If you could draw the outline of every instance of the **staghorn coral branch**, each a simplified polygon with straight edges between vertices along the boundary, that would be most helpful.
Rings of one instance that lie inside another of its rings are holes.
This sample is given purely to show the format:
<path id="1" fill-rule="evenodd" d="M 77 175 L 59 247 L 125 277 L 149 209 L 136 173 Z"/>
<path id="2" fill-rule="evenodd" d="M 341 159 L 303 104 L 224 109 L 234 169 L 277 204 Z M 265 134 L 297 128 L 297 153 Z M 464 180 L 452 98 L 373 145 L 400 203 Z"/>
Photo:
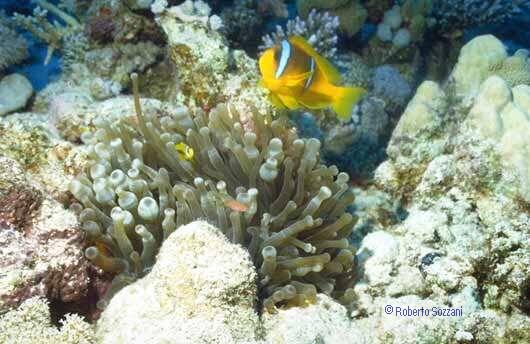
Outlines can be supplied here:
<path id="1" fill-rule="evenodd" d="M 47 10 L 54 14 L 63 20 L 64 22 L 72 27 L 79 27 L 80 25 L 79 21 L 54 5 L 45 0 L 34 0 L 33 2 L 35 3 L 42 8 Z"/>

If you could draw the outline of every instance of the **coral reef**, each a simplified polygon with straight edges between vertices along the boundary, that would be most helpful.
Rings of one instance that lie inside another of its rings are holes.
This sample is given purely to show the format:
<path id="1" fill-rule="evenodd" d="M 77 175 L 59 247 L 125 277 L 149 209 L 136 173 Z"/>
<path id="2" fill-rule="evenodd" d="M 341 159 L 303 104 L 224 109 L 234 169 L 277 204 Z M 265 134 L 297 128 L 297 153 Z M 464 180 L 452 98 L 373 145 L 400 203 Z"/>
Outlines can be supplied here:
<path id="1" fill-rule="evenodd" d="M 114 297 L 102 314 L 97 326 L 97 334 L 98 342 L 107 344 L 137 341 L 148 343 L 168 342 L 173 343 L 231 343 L 255 340 L 259 332 L 258 316 L 254 309 L 257 297 L 256 279 L 257 275 L 249 255 L 241 246 L 230 243 L 220 230 L 201 220 L 181 227 L 165 239 L 152 270 L 147 276 L 124 288 Z"/>
<path id="2" fill-rule="evenodd" d="M 192 220 L 205 217 L 220 228 L 232 241 L 247 246 L 255 264 L 260 270 L 260 287 L 266 307 L 272 311 L 277 303 L 302 304 L 313 299 L 318 289 L 339 298 L 348 298 L 347 290 L 352 282 L 353 252 L 346 239 L 354 223 L 353 217 L 344 210 L 353 200 L 347 185 L 348 175 L 338 172 L 337 168 L 320 165 L 318 161 L 319 140 L 298 140 L 284 119 L 272 120 L 255 112 L 240 113 L 233 107 L 220 104 L 205 117 L 200 111 L 191 116 L 185 108 L 177 109 L 172 115 L 159 118 L 140 111 L 137 97 L 137 125 L 132 126 L 125 120 L 115 122 L 101 118 L 95 123 L 97 130 L 93 135 L 85 135 L 90 160 L 89 173 L 73 182 L 69 189 L 85 207 L 81 215 L 82 227 L 95 245 L 87 249 L 86 256 L 106 271 L 119 273 L 115 279 L 115 286 L 143 275 L 150 270 L 158 246 L 177 227 Z M 192 148 L 192 157 L 184 158 L 177 153 L 176 144 Z"/>
<path id="3" fill-rule="evenodd" d="M 220 15 L 224 25 L 221 31 L 230 43 L 232 47 L 240 49 L 244 48 L 248 51 L 256 48 L 260 41 L 264 24 L 263 16 L 259 15 L 255 0 L 236 0 L 232 6 L 226 7 L 223 9 Z"/>
<path id="4" fill-rule="evenodd" d="M 509 193 L 518 195 L 530 204 L 530 153 L 527 148 L 530 147 L 530 141 L 527 133 L 530 128 L 530 85 L 518 85 L 511 89 L 507 82 L 496 75 L 487 79 L 482 85 L 479 93 L 466 119 L 472 127 L 477 129 L 481 137 L 485 140 L 492 140 L 500 153 L 500 160 L 513 174 L 512 178 L 519 181 Z"/>
<path id="5" fill-rule="evenodd" d="M 46 132 L 35 120 L 36 115 L 25 116 L 14 114 L 1 121 L 0 149 L 2 153 L 0 157 L 0 234 L 1 240 L 0 309 L 16 306 L 29 297 L 34 296 L 46 297 L 51 301 L 76 305 L 86 302 L 92 280 L 90 276 L 93 269 L 83 255 L 82 237 L 75 214 L 64 207 L 71 201 L 67 189 L 69 179 L 67 171 L 70 165 L 75 173 L 79 172 L 78 162 L 72 164 L 74 160 L 72 149 L 56 141 L 51 133 Z"/>
<path id="6" fill-rule="evenodd" d="M 248 104 L 252 104 L 262 114 L 270 113 L 273 109 L 264 90 L 258 85 L 259 75 L 256 63 L 242 51 L 231 51 L 220 33 L 197 21 L 189 23 L 183 22 L 171 14 L 171 8 L 159 13 L 157 20 L 167 36 L 170 61 L 175 65 L 177 102 L 192 107 L 199 107 L 207 111 L 220 102 L 226 102 L 235 106 L 238 111 L 250 111 Z"/>
<path id="7" fill-rule="evenodd" d="M 530 85 L 530 62 L 529 51 L 521 49 L 516 51 L 513 56 L 508 57 L 503 61 L 500 64 L 491 66 L 491 74 L 499 75 L 507 82 L 510 87 L 514 87 L 518 85 Z"/>
<path id="8" fill-rule="evenodd" d="M 143 72 L 149 67 L 155 64 L 162 55 L 162 49 L 153 43 L 149 42 L 140 42 L 135 44 L 130 43 L 119 45 L 109 46 L 99 49 L 94 49 L 86 52 L 84 56 L 85 64 L 91 72 L 99 77 L 94 80 L 100 80 L 104 83 L 110 83 L 114 89 L 110 95 L 118 95 L 122 88 L 126 88 L 130 86 L 130 79 L 129 77 L 132 72 Z M 109 97 L 106 92 L 99 92 L 94 90 L 92 93 L 98 99 L 104 99 Z M 93 89 L 97 87 L 97 85 L 92 85 Z"/>
<path id="9" fill-rule="evenodd" d="M 76 302 L 87 296 L 90 281 L 88 261 L 84 259 L 82 251 L 82 238 L 77 227 L 77 221 L 73 213 L 64 209 L 60 203 L 48 196 L 44 197 L 42 190 L 28 185 L 36 182 L 29 175 L 18 181 L 13 181 L 11 176 L 2 176 L 8 179 L 0 181 L 0 185 L 8 185 L 0 195 L 0 241 L 3 246 L 0 250 L 2 273 L 0 280 L 0 310 L 15 306 L 31 296 L 47 297 L 51 300 L 59 300 L 63 302 Z M 10 171 L 16 171 L 17 167 L 13 160 L 6 158 L 0 158 L 1 169 L 16 166 Z"/>
<path id="10" fill-rule="evenodd" d="M 468 87 L 468 96 L 455 97 L 452 85 L 444 89 L 434 82 L 424 82 L 418 89 L 394 131 L 387 151 L 389 158 L 376 169 L 376 180 L 380 188 L 390 193 L 392 198 L 402 200 L 405 216 L 403 222 L 372 230 L 363 238 L 357 256 L 364 273 L 354 287 L 356 294 L 353 310 L 354 322 L 363 330 L 374 335 L 375 341 L 384 342 L 387 337 L 399 342 L 451 342 L 465 339 L 484 343 L 495 342 L 515 343 L 528 341 L 528 251 L 530 220 L 527 209 L 528 201 L 524 199 L 526 190 L 521 183 L 527 184 L 524 166 L 528 166 L 525 137 L 515 127 L 527 130 L 528 93 L 526 84 L 511 88 L 499 75 L 482 80 L 477 93 L 474 87 Z M 385 315 L 380 309 L 389 304 L 395 307 L 462 307 L 462 317 L 441 319 L 435 322 L 420 317 L 412 323 L 404 324 L 404 318 Z M 460 62 L 467 63 L 464 57 L 482 50 L 483 44 L 499 45 L 492 36 L 477 37 L 462 49 Z M 489 68 L 487 62 L 475 66 L 470 76 L 487 75 Z M 461 82 L 463 66 L 457 65 L 451 78 Z M 503 139 L 504 131 L 516 130 Z M 474 86 L 474 82 L 459 84 Z"/>
<path id="11" fill-rule="evenodd" d="M 275 16 L 276 17 L 281 17 L 286 18 L 288 15 L 287 7 L 283 0 L 261 0 L 263 1 L 258 1 L 258 12 L 262 14 L 271 14 Z"/>
<path id="12" fill-rule="evenodd" d="M 2 39 L 0 43 L 0 77 L 2 72 L 10 66 L 22 62 L 27 56 L 27 41 L 13 29 L 12 25 L 4 13 L 0 12 L 0 36 Z"/>
<path id="13" fill-rule="evenodd" d="M 201 0 L 187 0 L 177 6 L 166 7 L 168 6 L 167 1 L 163 0 L 162 1 L 158 0 L 151 5 L 152 12 L 156 15 L 163 15 L 164 13 L 169 16 L 176 19 L 181 22 L 188 23 L 197 22 L 209 27 L 210 28 L 215 31 L 219 30 L 223 25 L 219 16 L 215 15 L 211 15 L 211 9 L 207 3 Z"/>
<path id="14" fill-rule="evenodd" d="M 431 12 L 432 1 L 428 0 L 405 0 L 401 6 L 396 5 L 384 13 L 383 19 L 379 24 L 377 28 L 377 37 L 384 42 L 391 42 L 393 46 L 399 49 L 405 48 L 414 42 L 418 42 L 422 40 L 429 24 L 429 19 L 428 17 Z"/>
<path id="15" fill-rule="evenodd" d="M 400 113 L 408 102 L 412 94 L 412 88 L 408 81 L 404 78 L 396 68 L 388 65 L 384 65 L 374 69 L 372 80 L 372 86 L 373 94 L 384 100 L 386 104 L 385 107 L 390 113 L 395 114 Z"/>
<path id="16" fill-rule="evenodd" d="M 372 70 L 363 60 L 360 55 L 354 54 L 348 56 L 343 54 L 340 55 L 335 59 L 338 67 L 345 71 L 342 74 L 344 84 L 353 85 L 359 86 L 367 89 L 371 86 L 371 82 L 373 74 Z"/>
<path id="17" fill-rule="evenodd" d="M 84 321 L 81 317 L 75 314 L 68 314 L 65 318 L 60 320 L 61 328 L 60 330 L 53 325 L 47 301 L 41 298 L 35 297 L 23 302 L 18 309 L 12 310 L 0 316 L 0 342 L 14 344 L 42 344 L 53 343 L 76 344 L 96 344 L 96 338 L 92 326 Z"/>
<path id="18" fill-rule="evenodd" d="M 337 50 L 336 46 L 338 41 L 337 32 L 339 25 L 338 17 L 330 15 L 328 12 L 320 13 L 313 9 L 303 21 L 299 16 L 292 20 L 288 20 L 285 32 L 281 26 L 277 26 L 275 33 L 265 35 L 262 39 L 264 43 L 258 49 L 264 50 L 280 43 L 281 40 L 293 35 L 297 35 L 305 38 L 319 53 L 328 58 L 333 58 Z"/>
<path id="19" fill-rule="evenodd" d="M 264 343 L 291 343 L 295 344 L 314 343 L 369 343 L 368 339 L 350 320 L 346 308 L 337 303 L 326 295 L 322 294 L 318 294 L 315 304 L 300 308 L 281 309 L 277 314 L 264 314 L 262 317 L 263 326 L 265 334 L 264 339 Z"/>
<path id="20" fill-rule="evenodd" d="M 368 46 L 364 47 L 363 51 L 363 55 L 370 64 L 374 66 L 385 64 L 392 64 L 399 68 L 403 74 L 408 74 L 409 82 L 415 80 L 417 72 L 418 66 L 422 64 L 422 59 L 419 49 L 430 26 L 430 20 L 429 16 L 431 5 L 431 1 L 427 0 L 407 0 L 398 5 L 394 6 L 385 12 L 381 21 L 378 25 L 375 36 L 370 40 Z"/>
<path id="21" fill-rule="evenodd" d="M 449 33 L 471 27 L 494 23 L 503 23 L 512 18 L 524 8 L 529 6 L 528 2 L 523 0 L 468 0 L 466 1 L 452 0 L 446 1 L 433 1 L 432 16 L 436 19 L 436 23 L 439 31 Z"/>
<path id="22" fill-rule="evenodd" d="M 338 17 L 340 31 L 351 37 L 359 31 L 368 17 L 368 13 L 359 0 L 297 0 L 297 6 L 298 12 L 302 18 L 306 18 L 313 9 L 318 11 L 323 10 L 330 13 L 332 15 Z"/>
<path id="23" fill-rule="evenodd" d="M 337 122 L 335 121 L 322 124 L 324 137 L 322 150 L 327 161 L 331 161 L 335 164 L 342 170 L 346 171 L 355 180 L 367 178 L 374 169 L 385 158 L 385 153 L 386 143 L 391 132 L 391 117 L 385 109 L 385 102 L 379 98 L 372 96 L 368 96 L 358 106 L 354 108 L 351 121 L 346 123 Z"/>
<path id="24" fill-rule="evenodd" d="M 229 51 L 220 33 L 209 29 L 200 18 L 191 22 L 185 22 L 173 13 L 173 6 L 158 14 L 157 20 L 167 36 L 169 55 L 176 69 L 180 89 L 194 102 L 201 106 L 211 106 L 216 103 L 224 85 L 225 76 L 228 72 L 229 62 Z"/>
<path id="25" fill-rule="evenodd" d="M 0 1 L 11 19 L 0 13 L 0 331 L 0 343 L 199 343 L 247 344 L 370 343 L 530 343 L 530 53 L 524 39 L 530 8 L 528 0 L 396 0 L 125 0 L 37 0 L 22 2 Z M 292 111 L 275 109 L 262 85 L 255 55 L 293 34 L 303 37 L 341 72 L 341 83 L 367 88 L 367 94 L 352 110 L 350 121 L 338 121 L 330 109 Z M 397 316 L 397 309 L 430 311 L 429 316 Z M 442 316 L 439 310 L 452 310 L 454 316 Z"/>
<path id="26" fill-rule="evenodd" d="M 2 152 L 2 156 L 9 157 L 13 159 L 23 166 L 25 170 L 36 168 L 46 162 L 47 152 L 51 145 L 50 141 L 43 132 L 42 130 L 31 128 L 17 128 L 9 123 L 0 122 L 0 151 Z"/>
<path id="27" fill-rule="evenodd" d="M 54 51 L 62 48 L 65 40 L 72 36 L 77 36 L 82 29 L 80 22 L 75 18 L 55 5 L 45 0 L 35 0 L 37 6 L 34 10 L 32 16 L 26 16 L 16 13 L 13 18 L 16 24 L 32 33 L 34 36 L 48 44 L 48 52 L 43 64 L 46 64 L 49 62 Z M 50 23 L 47 18 L 48 12 L 51 12 L 66 24 L 64 25 L 58 22 Z"/>

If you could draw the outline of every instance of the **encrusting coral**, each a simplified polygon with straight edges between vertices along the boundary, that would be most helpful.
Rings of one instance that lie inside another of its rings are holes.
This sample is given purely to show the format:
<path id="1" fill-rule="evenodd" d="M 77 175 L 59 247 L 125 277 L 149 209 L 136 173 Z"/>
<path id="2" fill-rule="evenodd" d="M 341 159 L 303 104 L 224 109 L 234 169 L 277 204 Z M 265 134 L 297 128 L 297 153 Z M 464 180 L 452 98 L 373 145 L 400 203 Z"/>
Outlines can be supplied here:
<path id="1" fill-rule="evenodd" d="M 324 292 L 346 302 L 352 297 L 349 290 L 353 283 L 354 252 L 347 239 L 355 222 L 353 216 L 345 211 L 354 198 L 348 187 L 348 175 L 340 172 L 335 166 L 327 167 L 319 163 L 320 141 L 299 139 L 284 118 L 275 119 L 252 112 L 239 114 L 231 105 L 219 104 L 206 116 L 199 111 L 191 116 L 185 108 L 177 109 L 174 115 L 160 118 L 141 112 L 139 94 L 135 93 L 137 117 L 113 121 L 101 118 L 95 121 L 96 131 L 83 137 L 88 145 L 89 166 L 86 174 L 72 182 L 70 190 L 85 207 L 79 214 L 83 229 L 92 245 L 86 251 L 86 256 L 105 271 L 117 273 L 109 296 L 119 287 L 147 273 L 153 264 L 157 250 L 163 240 L 179 227 L 196 219 L 206 219 L 224 232 L 231 241 L 246 246 L 259 272 L 259 285 L 265 307 L 272 311 L 277 304 L 301 305 L 315 300 L 317 291 Z M 132 78 L 137 87 L 137 76 Z"/>

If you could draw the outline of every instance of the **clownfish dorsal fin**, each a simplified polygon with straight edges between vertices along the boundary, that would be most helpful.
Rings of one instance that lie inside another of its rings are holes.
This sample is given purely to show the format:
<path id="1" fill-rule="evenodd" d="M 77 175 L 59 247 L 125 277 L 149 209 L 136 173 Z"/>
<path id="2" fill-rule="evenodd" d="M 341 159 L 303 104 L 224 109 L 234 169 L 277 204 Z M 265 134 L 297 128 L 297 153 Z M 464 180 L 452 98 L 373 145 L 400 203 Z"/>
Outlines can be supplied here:
<path id="1" fill-rule="evenodd" d="M 331 83 L 335 84 L 340 83 L 342 78 L 340 74 L 332 64 L 326 59 L 319 54 L 314 49 L 305 39 L 300 36 L 293 36 L 289 38 L 289 42 L 297 47 L 313 58 L 319 68 L 323 73 L 326 79 Z"/>

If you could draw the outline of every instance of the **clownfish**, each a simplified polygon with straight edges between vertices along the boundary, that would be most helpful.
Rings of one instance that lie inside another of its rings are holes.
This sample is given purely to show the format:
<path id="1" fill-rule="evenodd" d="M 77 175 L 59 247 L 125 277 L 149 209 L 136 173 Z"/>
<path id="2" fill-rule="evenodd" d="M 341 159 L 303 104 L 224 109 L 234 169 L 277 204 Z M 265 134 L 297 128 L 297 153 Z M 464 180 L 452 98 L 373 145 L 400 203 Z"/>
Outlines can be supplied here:
<path id="1" fill-rule="evenodd" d="M 259 60 L 259 66 L 262 77 L 261 85 L 270 91 L 271 102 L 279 108 L 296 109 L 302 108 L 309 109 L 320 109 L 331 107 L 340 120 L 347 121 L 351 116 L 352 108 L 366 92 L 362 87 L 346 87 L 336 86 L 341 80 L 341 76 L 328 60 L 320 55 L 301 36 L 293 36 L 288 39 L 282 40 L 279 45 L 270 48 L 263 53 Z"/>

